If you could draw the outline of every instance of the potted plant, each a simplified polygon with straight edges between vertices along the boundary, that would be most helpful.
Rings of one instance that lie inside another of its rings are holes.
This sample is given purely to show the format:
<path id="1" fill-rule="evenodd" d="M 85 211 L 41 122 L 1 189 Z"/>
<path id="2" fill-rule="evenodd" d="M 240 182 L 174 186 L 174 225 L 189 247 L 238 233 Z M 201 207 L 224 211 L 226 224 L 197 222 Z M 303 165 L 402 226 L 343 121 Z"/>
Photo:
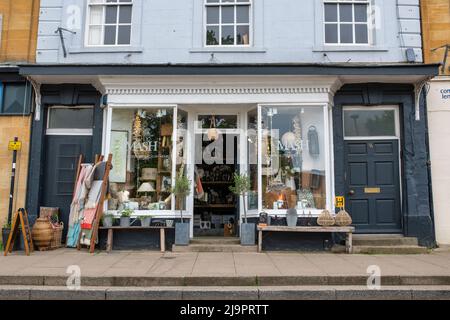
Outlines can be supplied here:
<path id="1" fill-rule="evenodd" d="M 134 211 L 131 209 L 125 209 L 121 211 L 120 224 L 121 227 L 129 227 L 130 225 L 130 218 Z"/>
<path id="2" fill-rule="evenodd" d="M 111 227 L 113 226 L 113 222 L 114 216 L 113 214 L 107 213 L 102 216 L 102 221 L 103 227 Z"/>
<path id="3" fill-rule="evenodd" d="M 142 228 L 143 227 L 149 227 L 151 223 L 152 216 L 150 215 L 143 215 L 139 216 L 139 220 L 140 220 Z"/>
<path id="4" fill-rule="evenodd" d="M 247 217 L 246 200 L 246 196 L 251 189 L 251 185 L 249 177 L 243 173 L 242 175 L 235 173 L 233 179 L 234 185 L 229 187 L 229 190 L 243 199 L 244 218 L 244 222 L 240 225 L 240 235 L 241 245 L 255 245 L 255 223 L 248 223 Z"/>
<path id="5" fill-rule="evenodd" d="M 11 231 L 11 223 L 8 222 L 3 225 L 2 230 L 2 243 L 3 249 L 5 249 L 9 235 Z M 19 225 L 18 234 L 13 245 L 13 249 L 16 250 L 21 250 L 24 248 L 24 244 L 20 226 Z"/>
<path id="6" fill-rule="evenodd" d="M 175 223 L 175 245 L 189 245 L 189 238 L 190 224 L 184 222 L 183 215 L 183 205 L 186 198 L 191 192 L 191 182 L 185 175 L 179 174 L 175 180 L 174 188 L 170 189 L 174 196 L 180 200 L 180 207 L 181 223 Z"/>

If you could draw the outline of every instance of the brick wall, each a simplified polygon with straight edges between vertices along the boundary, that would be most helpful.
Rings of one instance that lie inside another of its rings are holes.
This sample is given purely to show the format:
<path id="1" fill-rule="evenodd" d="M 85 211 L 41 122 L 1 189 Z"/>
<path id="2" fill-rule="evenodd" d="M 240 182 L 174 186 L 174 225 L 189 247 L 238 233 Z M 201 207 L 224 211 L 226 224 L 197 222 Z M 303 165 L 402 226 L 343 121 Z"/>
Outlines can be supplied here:
<path id="1" fill-rule="evenodd" d="M 5 223 L 8 211 L 10 184 L 12 157 L 12 151 L 8 151 L 8 141 L 12 141 L 16 135 L 22 143 L 22 150 L 18 152 L 16 171 L 17 176 L 15 185 L 14 208 L 24 207 L 25 202 L 26 186 L 29 152 L 29 147 L 30 125 L 31 117 L 27 116 L 23 117 L 19 116 L 4 116 L 0 118 L 0 228 Z"/>
<path id="2" fill-rule="evenodd" d="M 445 49 L 443 48 L 433 52 L 432 50 L 446 44 L 450 44 L 450 0 L 421 0 L 422 14 L 423 42 L 425 63 L 441 62 L 443 61 Z M 446 75 L 450 75 L 450 55 L 447 59 L 447 65 L 445 73 Z"/>

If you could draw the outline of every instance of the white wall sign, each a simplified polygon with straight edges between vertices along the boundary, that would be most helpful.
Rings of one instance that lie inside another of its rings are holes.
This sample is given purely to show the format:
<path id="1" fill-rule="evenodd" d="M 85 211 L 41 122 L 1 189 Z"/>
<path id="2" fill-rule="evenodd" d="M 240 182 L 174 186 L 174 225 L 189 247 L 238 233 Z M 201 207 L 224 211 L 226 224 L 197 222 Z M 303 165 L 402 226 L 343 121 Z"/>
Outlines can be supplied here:
<path id="1" fill-rule="evenodd" d="M 110 182 L 125 183 L 126 181 L 127 160 L 128 132 L 126 131 L 111 131 L 111 147 L 110 149 L 113 156 L 112 159 L 112 169 L 110 173 Z"/>

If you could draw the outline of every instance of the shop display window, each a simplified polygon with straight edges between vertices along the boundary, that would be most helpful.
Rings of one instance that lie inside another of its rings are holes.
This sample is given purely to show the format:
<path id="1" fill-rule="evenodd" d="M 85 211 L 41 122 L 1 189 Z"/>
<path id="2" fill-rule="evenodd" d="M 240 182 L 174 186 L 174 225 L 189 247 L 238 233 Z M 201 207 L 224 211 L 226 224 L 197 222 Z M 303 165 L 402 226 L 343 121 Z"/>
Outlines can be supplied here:
<path id="1" fill-rule="evenodd" d="M 276 106 L 272 107 L 262 107 L 261 112 L 262 142 L 261 146 L 262 192 L 262 198 L 263 210 L 280 210 L 294 208 L 301 210 L 311 211 L 317 209 L 325 209 L 326 205 L 325 142 L 324 109 L 319 107 Z"/>

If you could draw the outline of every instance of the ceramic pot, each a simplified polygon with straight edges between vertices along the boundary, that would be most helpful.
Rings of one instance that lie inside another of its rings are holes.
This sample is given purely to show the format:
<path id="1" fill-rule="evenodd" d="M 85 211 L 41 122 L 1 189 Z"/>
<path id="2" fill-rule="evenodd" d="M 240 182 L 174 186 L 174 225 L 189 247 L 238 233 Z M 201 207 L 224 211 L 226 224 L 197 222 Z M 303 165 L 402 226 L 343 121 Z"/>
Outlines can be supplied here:
<path id="1" fill-rule="evenodd" d="M 297 221 L 298 217 L 297 210 L 293 208 L 292 208 L 288 210 L 286 216 L 287 225 L 290 227 L 294 227 L 297 225 Z"/>
<path id="2" fill-rule="evenodd" d="M 121 217 L 120 220 L 120 226 L 123 227 L 130 227 L 130 217 Z"/>
<path id="3" fill-rule="evenodd" d="M 53 235 L 53 229 L 51 224 L 47 218 L 38 218 L 35 223 L 32 230 L 32 236 L 34 244 L 40 249 L 46 248 L 50 246 Z"/>
<path id="4" fill-rule="evenodd" d="M 145 217 L 140 219 L 141 225 L 143 227 L 149 227 L 151 223 L 151 219 L 153 218 L 150 217 Z"/>

